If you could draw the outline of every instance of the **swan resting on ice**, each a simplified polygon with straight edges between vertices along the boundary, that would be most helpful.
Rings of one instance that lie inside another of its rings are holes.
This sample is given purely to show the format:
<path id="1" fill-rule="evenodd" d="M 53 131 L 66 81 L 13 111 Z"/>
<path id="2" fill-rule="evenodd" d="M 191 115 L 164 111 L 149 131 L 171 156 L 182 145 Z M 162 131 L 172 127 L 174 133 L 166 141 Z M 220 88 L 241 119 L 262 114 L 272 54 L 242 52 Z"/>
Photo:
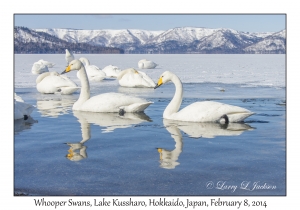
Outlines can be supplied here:
<path id="1" fill-rule="evenodd" d="M 40 59 L 40 60 L 34 63 L 31 70 L 32 74 L 40 74 L 45 72 L 49 72 L 48 68 L 51 68 L 56 64 L 43 60 L 44 59 Z"/>
<path id="2" fill-rule="evenodd" d="M 159 65 L 157 64 L 152 61 L 146 60 L 147 59 L 143 59 L 138 62 L 138 67 L 141 69 L 153 69 L 157 66 Z"/>
<path id="3" fill-rule="evenodd" d="M 77 69 L 80 75 L 81 86 L 81 90 L 79 98 L 74 104 L 72 108 L 73 110 L 95 112 L 118 112 L 122 115 L 126 112 L 141 112 L 145 110 L 149 105 L 153 103 L 141 98 L 136 97 L 122 94 L 118 93 L 106 93 L 95 96 L 90 98 L 90 89 L 89 82 L 86 71 L 84 66 L 80 60 L 73 60 L 65 70 L 60 74 L 63 74 Z"/>
<path id="4" fill-rule="evenodd" d="M 34 109 L 34 107 L 32 105 L 25 103 L 21 97 L 15 94 L 14 101 L 14 120 L 22 119 L 27 120 L 30 115 Z"/>
<path id="5" fill-rule="evenodd" d="M 138 71 L 132 68 L 130 68 L 120 72 L 117 78 L 119 81 L 120 86 L 127 87 L 155 87 L 155 84 L 151 78 L 146 74 L 144 72 Z"/>
<path id="6" fill-rule="evenodd" d="M 36 87 L 37 89 L 40 93 L 49 94 L 59 93 L 64 94 L 71 94 L 78 90 L 81 87 L 78 87 L 76 83 L 75 83 L 67 77 L 56 72 L 45 72 L 37 77 L 36 82 L 37 86 Z"/>
<path id="7" fill-rule="evenodd" d="M 246 118 L 254 114 L 248 110 L 240 107 L 212 101 L 196 102 L 186 107 L 179 111 L 180 106 L 182 102 L 183 94 L 183 89 L 182 84 L 180 80 L 176 75 L 169 71 L 166 71 L 161 75 L 155 88 L 157 88 L 163 84 L 170 81 L 174 83 L 175 87 L 175 94 L 173 98 L 169 104 L 164 111 L 163 118 L 168 119 L 181 121 L 198 122 L 217 122 L 224 123 L 241 122 Z"/>
<path id="8" fill-rule="evenodd" d="M 121 68 L 120 70 L 117 66 L 111 65 L 109 65 L 105 67 L 101 70 L 106 74 L 106 78 L 117 78 L 118 74 L 121 72 Z"/>
<path id="9" fill-rule="evenodd" d="M 86 71 L 89 81 L 91 81 L 98 82 L 103 80 L 106 76 L 106 74 L 100 69 L 96 66 L 94 65 L 90 65 L 90 61 L 87 58 L 81 57 L 79 60 L 86 65 L 85 66 Z M 77 76 L 80 80 L 80 75 L 78 70 L 77 75 Z"/>

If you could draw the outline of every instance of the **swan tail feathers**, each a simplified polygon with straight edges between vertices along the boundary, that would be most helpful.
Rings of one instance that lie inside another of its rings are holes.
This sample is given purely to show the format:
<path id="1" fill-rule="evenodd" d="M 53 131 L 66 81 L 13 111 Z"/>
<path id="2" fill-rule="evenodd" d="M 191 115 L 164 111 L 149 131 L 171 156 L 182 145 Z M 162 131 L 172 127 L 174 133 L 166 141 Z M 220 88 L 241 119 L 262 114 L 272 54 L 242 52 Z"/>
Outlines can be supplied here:
<path id="1" fill-rule="evenodd" d="M 62 94 L 66 95 L 74 93 L 76 91 L 82 87 L 61 87 L 59 92 Z"/>
<path id="2" fill-rule="evenodd" d="M 135 103 L 128 106 L 124 107 L 125 108 L 121 107 L 119 108 L 123 109 L 122 108 L 124 109 L 125 112 L 143 112 L 149 105 L 153 103 L 154 102 L 146 102 L 144 103 Z"/>
<path id="3" fill-rule="evenodd" d="M 250 112 L 245 112 L 243 113 L 237 113 L 227 114 L 228 118 L 229 118 L 229 122 L 241 122 L 248 117 L 256 113 Z"/>

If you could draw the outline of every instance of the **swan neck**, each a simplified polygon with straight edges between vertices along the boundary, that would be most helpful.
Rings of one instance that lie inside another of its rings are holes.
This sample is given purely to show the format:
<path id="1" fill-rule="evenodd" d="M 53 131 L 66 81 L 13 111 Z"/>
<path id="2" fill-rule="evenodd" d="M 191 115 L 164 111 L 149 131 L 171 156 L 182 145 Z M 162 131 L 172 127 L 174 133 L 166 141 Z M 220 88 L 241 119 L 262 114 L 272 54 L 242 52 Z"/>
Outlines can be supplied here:
<path id="1" fill-rule="evenodd" d="M 86 66 L 90 65 L 90 63 L 88 59 L 83 57 L 79 59 L 83 62 L 84 62 L 85 67 Z"/>
<path id="2" fill-rule="evenodd" d="M 134 69 L 130 68 L 131 69 L 126 69 L 121 71 L 121 72 L 118 73 L 117 79 L 120 80 L 121 80 L 124 75 L 130 72 L 134 73 Z"/>
<path id="3" fill-rule="evenodd" d="M 84 66 L 82 65 L 78 72 L 80 76 L 81 88 L 79 99 L 74 103 L 73 108 L 73 109 L 77 109 L 86 101 L 90 98 L 90 88 L 88 79 L 86 71 Z"/>
<path id="4" fill-rule="evenodd" d="M 49 76 L 51 72 L 46 72 L 40 75 L 36 78 L 36 84 L 40 83 L 45 77 Z"/>
<path id="5" fill-rule="evenodd" d="M 171 78 L 171 80 L 174 84 L 175 86 L 175 93 L 173 97 L 173 98 L 169 104 L 166 108 L 163 114 L 163 117 L 168 119 L 172 114 L 177 113 L 181 105 L 183 96 L 183 91 L 182 84 L 180 80 L 177 76 L 173 74 Z"/>

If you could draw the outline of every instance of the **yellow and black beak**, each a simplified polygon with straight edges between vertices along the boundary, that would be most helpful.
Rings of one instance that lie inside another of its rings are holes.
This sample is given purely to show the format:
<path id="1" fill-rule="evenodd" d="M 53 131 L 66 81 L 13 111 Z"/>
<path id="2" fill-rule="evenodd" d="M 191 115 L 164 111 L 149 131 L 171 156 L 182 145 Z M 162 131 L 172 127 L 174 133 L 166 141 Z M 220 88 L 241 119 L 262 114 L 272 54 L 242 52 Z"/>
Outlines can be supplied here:
<path id="1" fill-rule="evenodd" d="M 160 77 L 155 87 L 153 88 L 155 89 L 162 85 L 163 84 L 162 77 Z"/>
<path id="2" fill-rule="evenodd" d="M 71 71 L 70 67 L 71 68 L 70 64 L 69 66 L 65 67 L 67 68 L 60 74 L 64 74 L 70 72 Z"/>

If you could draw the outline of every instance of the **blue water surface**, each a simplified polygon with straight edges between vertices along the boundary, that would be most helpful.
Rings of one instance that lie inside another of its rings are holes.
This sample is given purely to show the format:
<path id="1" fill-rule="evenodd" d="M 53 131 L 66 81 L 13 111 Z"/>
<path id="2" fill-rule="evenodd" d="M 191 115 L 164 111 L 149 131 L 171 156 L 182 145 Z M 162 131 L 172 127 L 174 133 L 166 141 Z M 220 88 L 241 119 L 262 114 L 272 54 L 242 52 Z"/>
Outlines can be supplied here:
<path id="1" fill-rule="evenodd" d="M 69 96 L 51 95 L 44 95 L 39 93 L 33 88 L 16 88 L 15 92 L 22 97 L 26 103 L 32 104 L 36 107 L 28 121 L 15 121 L 14 146 L 14 191 L 32 195 L 95 195 L 99 196 L 146 195 L 168 196 L 193 195 L 201 196 L 206 195 L 286 195 L 286 120 L 285 89 L 277 89 L 270 87 L 244 87 L 237 85 L 223 84 L 224 92 L 219 90 L 220 84 L 184 84 L 185 92 L 182 108 L 196 101 L 212 100 L 239 106 L 246 108 L 256 113 L 245 120 L 243 124 L 223 126 L 218 124 L 182 123 L 163 120 L 162 113 L 174 94 L 174 88 L 172 84 L 168 84 L 156 90 L 150 89 L 144 89 L 140 91 L 131 88 L 107 87 L 102 89 L 92 88 L 92 95 L 110 91 L 123 92 L 143 97 L 154 102 L 141 114 L 120 116 L 116 114 L 94 114 L 72 111 L 72 104 L 77 100 L 79 92 Z"/>

